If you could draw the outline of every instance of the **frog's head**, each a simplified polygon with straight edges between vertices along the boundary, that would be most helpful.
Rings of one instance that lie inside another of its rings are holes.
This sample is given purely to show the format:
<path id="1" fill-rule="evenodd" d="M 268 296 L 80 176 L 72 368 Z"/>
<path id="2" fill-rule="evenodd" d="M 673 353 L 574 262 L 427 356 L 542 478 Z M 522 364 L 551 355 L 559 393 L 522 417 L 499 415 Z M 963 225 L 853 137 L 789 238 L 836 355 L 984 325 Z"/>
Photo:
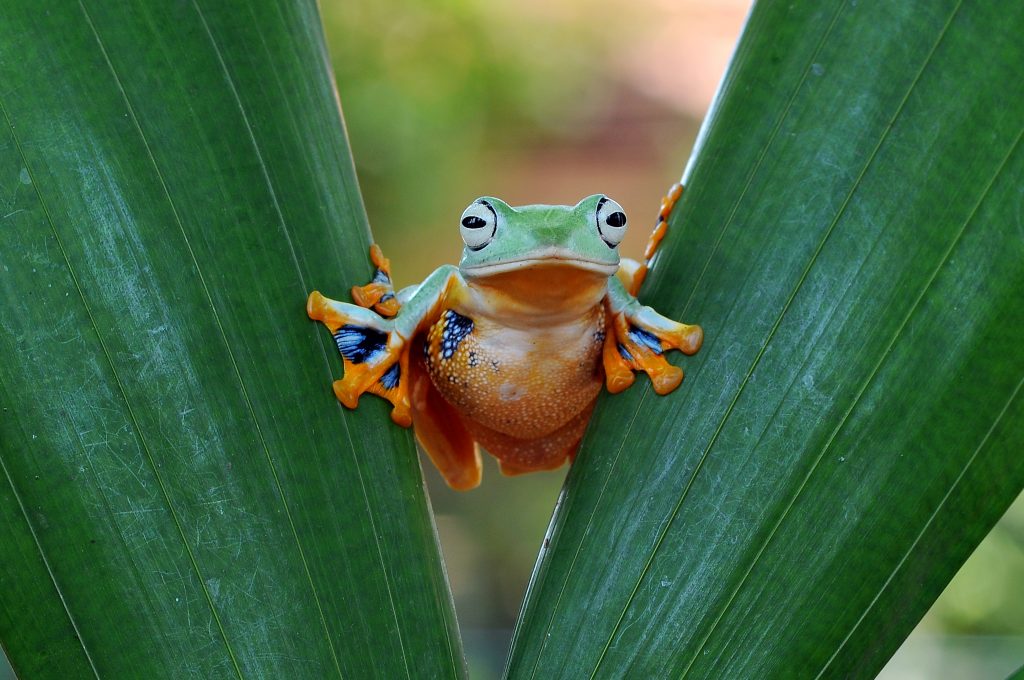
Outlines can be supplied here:
<path id="1" fill-rule="evenodd" d="M 539 268 L 569 268 L 607 277 L 614 275 L 619 265 L 618 247 L 626 231 L 626 217 L 621 205 L 601 194 L 587 197 L 574 206 L 535 205 L 512 207 L 499 199 L 491 197 L 480 197 L 467 208 L 460 219 L 460 230 L 465 246 L 459 268 L 466 277 L 477 278 Z"/>

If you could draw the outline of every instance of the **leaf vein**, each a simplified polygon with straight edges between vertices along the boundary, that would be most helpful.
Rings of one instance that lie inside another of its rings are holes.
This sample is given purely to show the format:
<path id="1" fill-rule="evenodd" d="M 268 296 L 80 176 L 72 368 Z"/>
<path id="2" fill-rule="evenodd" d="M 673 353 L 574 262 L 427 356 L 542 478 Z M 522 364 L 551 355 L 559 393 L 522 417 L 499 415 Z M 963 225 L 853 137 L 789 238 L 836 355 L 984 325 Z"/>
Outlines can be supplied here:
<path id="1" fill-rule="evenodd" d="M 761 348 L 751 364 L 702 456 L 679 500 L 676 504 L 633 590 L 605 646 L 605 650 L 600 657 L 591 677 L 597 672 L 640 586 L 681 508 L 695 479 L 702 469 L 705 462 L 733 411 L 749 380 L 774 337 L 790 307 L 850 202 L 901 112 L 956 13 L 955 8 L 933 46 L 864 165 L 800 276 Z M 720 614 L 683 673 L 683 677 L 696 659 L 721 616 Z M 829 30 L 834 26 L 839 14 L 837 13 Z"/>
<path id="2" fill-rule="evenodd" d="M 0 466 L 9 485 L 37 549 L 66 615 L 85 656 L 95 676 L 99 680 L 100 676 L 94 662 L 82 636 L 76 620 L 72 613 L 47 557 L 46 553 L 38 536 L 29 514 L 9 472 L 2 455 L 0 458 Z"/>
<path id="3" fill-rule="evenodd" d="M 1023 376 L 1012 392 L 990 427 L 949 488 L 918 533 L 911 545 L 894 567 L 866 608 L 817 675 L 815 679 L 823 677 L 829 667 L 858 629 L 900 570 L 910 557 L 939 514 L 942 509 L 975 461 L 1024 385 Z"/>
<path id="4" fill-rule="evenodd" d="M 286 497 L 278 472 L 235 357 L 220 315 L 197 257 L 195 253 L 174 200 L 135 110 L 105 46 L 83 1 L 79 0 L 79 4 L 124 102 L 133 123 L 145 148 L 149 160 L 154 170 L 194 267 L 217 326 L 223 345 L 233 369 L 240 390 L 269 465 L 275 485 L 306 576 L 336 670 L 341 677 L 340 664 L 327 625 L 324 613 Z"/>
<path id="5" fill-rule="evenodd" d="M 845 5 L 839 2 L 831 20 L 803 71 L 801 78 L 798 82 L 745 180 L 744 186 L 734 203 L 709 255 L 687 299 L 680 316 L 684 318 L 706 273 L 738 211 L 739 206 L 753 182 L 754 177 L 775 140 L 810 72 L 813 63 L 834 28 Z M 589 518 L 585 531 L 561 586 L 544 635 L 541 649 L 538 653 L 531 679 L 535 676 L 541 656 L 546 646 L 549 631 L 566 585 L 569 580 L 584 541 L 602 500 L 606 489 L 637 416 L 642 410 L 643 404 L 650 392 L 649 384 L 645 383 L 636 410 L 625 431 L 610 468 L 607 477 Z M 607 651 L 614 633 L 618 628 L 625 613 L 625 609 L 617 622 L 609 639 L 601 653 L 593 672 L 595 675 Z M 705 451 L 684 490 L 682 498 L 686 496 L 707 455 Z M 637 583 L 627 600 L 626 609 L 634 597 L 644 574 L 650 566 L 649 561 L 645 566 Z M 670 525 L 670 519 L 655 544 L 660 545 Z"/>
<path id="6" fill-rule="evenodd" d="M 753 183 L 755 177 L 770 149 L 773 145 L 796 100 L 811 72 L 814 63 L 832 32 L 847 4 L 840 1 L 828 26 L 824 32 L 804 69 L 800 80 L 795 87 L 775 125 L 772 129 L 745 181 L 743 188 L 731 207 L 725 224 L 722 228 L 684 306 L 680 317 L 685 319 L 691 303 L 721 244 L 727 231 L 733 223 L 739 207 Z M 700 150 L 695 149 L 694 154 Z"/>
<path id="7" fill-rule="evenodd" d="M 1012 145 L 1010 152 L 1006 155 L 987 185 L 966 220 L 934 269 L 892 338 L 832 433 L 779 518 L 773 526 L 765 540 L 716 619 L 681 677 L 685 677 L 686 673 L 694 662 L 744 585 L 748 577 L 769 545 L 827 453 L 835 439 L 848 421 L 863 395 L 872 383 L 936 278 L 963 235 L 996 179 L 1019 142 L 1021 137 L 1020 133 Z"/>

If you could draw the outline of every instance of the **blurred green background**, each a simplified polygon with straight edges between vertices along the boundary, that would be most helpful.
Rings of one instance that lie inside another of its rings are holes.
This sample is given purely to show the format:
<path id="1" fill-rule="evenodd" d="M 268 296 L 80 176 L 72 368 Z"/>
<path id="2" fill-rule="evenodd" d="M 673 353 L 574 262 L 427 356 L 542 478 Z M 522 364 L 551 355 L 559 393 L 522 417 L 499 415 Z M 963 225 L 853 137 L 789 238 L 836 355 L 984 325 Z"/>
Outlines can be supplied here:
<path id="1" fill-rule="evenodd" d="M 748 0 L 474 0 L 346 2 L 323 0 L 322 9 L 335 74 L 374 237 L 392 261 L 397 286 L 415 283 L 443 262 L 457 262 L 461 248 L 456 222 L 465 206 L 479 195 L 495 195 L 511 203 L 572 203 L 589 194 L 605 192 L 624 205 L 632 226 L 623 251 L 634 258 L 641 252 L 664 190 L 679 176 L 751 4 Z M 498 677 L 525 588 L 565 471 L 504 479 L 488 457 L 481 488 L 467 493 L 450 492 L 427 461 L 424 465 L 473 678 Z M 883 673 L 888 678 L 1002 678 L 1024 661 L 1024 495 L 971 558 Z"/>
<path id="2" fill-rule="evenodd" d="M 376 240 L 392 260 L 397 286 L 415 283 L 440 264 L 457 261 L 461 248 L 456 223 L 464 207 L 480 194 L 496 195 L 511 203 L 574 203 L 588 194 L 605 192 L 624 205 L 633 227 L 622 249 L 627 256 L 639 256 L 665 190 L 679 176 L 750 6 L 749 0 L 379 0 L 368 2 L 322 1 L 325 29 L 361 185 Z M 486 458 L 483 486 L 467 494 L 450 491 L 427 462 L 424 466 L 473 679 L 499 677 L 516 616 L 565 471 L 503 478 L 491 458 Z M 882 674 L 886 678 L 1002 678 L 1024 661 L 1024 499 L 1022 495 L 971 558 Z M 12 676 L 1 666 L 0 678 Z"/>

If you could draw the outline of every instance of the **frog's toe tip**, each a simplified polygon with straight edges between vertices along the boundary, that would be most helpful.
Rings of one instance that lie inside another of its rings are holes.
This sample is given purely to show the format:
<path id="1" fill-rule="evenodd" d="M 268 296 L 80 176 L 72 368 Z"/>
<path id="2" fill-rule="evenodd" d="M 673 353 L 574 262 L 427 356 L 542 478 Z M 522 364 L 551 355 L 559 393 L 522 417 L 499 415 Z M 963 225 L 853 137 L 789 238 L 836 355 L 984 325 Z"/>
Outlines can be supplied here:
<path id="1" fill-rule="evenodd" d="M 481 475 L 479 471 L 463 471 L 459 473 L 449 473 L 445 480 L 449 487 L 457 491 L 469 491 L 479 486 L 481 482 Z"/>
<path id="2" fill-rule="evenodd" d="M 375 297 L 368 294 L 365 290 L 374 284 L 371 284 L 367 286 L 353 286 L 350 290 L 350 295 L 354 303 L 360 307 L 371 308 L 380 296 L 379 294 Z"/>
<path id="3" fill-rule="evenodd" d="M 318 291 L 314 290 L 309 295 L 307 299 L 306 310 L 308 317 L 314 320 L 320 320 L 322 315 L 319 313 L 323 306 L 324 296 Z"/>
<path id="4" fill-rule="evenodd" d="M 676 389 L 681 383 L 684 377 L 684 373 L 682 369 L 674 366 L 668 365 L 665 369 L 651 376 L 652 385 L 655 392 L 660 395 L 665 395 Z"/>
<path id="5" fill-rule="evenodd" d="M 333 383 L 333 390 L 338 400 L 345 406 L 350 409 L 354 409 L 358 406 L 359 394 L 351 389 L 351 386 L 347 385 L 345 380 L 338 380 Z"/>
<path id="6" fill-rule="evenodd" d="M 680 346 L 680 350 L 685 354 L 692 355 L 698 352 L 702 346 L 704 334 L 702 328 L 698 325 L 692 325 L 687 328 L 683 335 L 683 340 Z"/>
<path id="7" fill-rule="evenodd" d="M 617 394 L 625 390 L 632 385 L 635 380 L 635 375 L 632 370 L 625 370 L 627 371 L 608 372 L 606 379 L 606 386 L 610 394 Z"/>
<path id="8" fill-rule="evenodd" d="M 381 316 L 390 317 L 397 315 L 400 309 L 400 305 L 397 299 L 393 294 L 389 297 L 383 298 L 377 302 L 374 308 Z"/>
<path id="9" fill-rule="evenodd" d="M 391 412 L 391 418 L 394 423 L 402 427 L 409 428 L 413 422 L 411 412 L 408 406 L 403 407 L 395 406 Z"/>
<path id="10" fill-rule="evenodd" d="M 374 243 L 370 245 L 369 253 L 372 264 L 390 274 L 390 262 L 384 255 L 378 244 Z"/>

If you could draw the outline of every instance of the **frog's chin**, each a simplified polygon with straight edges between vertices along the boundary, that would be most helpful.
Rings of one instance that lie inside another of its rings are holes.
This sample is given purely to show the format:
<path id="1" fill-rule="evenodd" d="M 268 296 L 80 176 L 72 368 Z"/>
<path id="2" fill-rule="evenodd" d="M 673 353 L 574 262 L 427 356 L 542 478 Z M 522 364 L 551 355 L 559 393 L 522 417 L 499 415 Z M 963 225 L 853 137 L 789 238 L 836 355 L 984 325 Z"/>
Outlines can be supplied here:
<path id="1" fill-rule="evenodd" d="M 546 251 L 536 252 L 525 257 L 493 263 L 475 265 L 462 268 L 463 274 L 472 277 L 481 277 L 533 269 L 556 267 L 567 267 L 579 270 L 591 272 L 605 276 L 613 276 L 617 271 L 620 264 L 584 258 L 573 252 L 566 250 L 552 248 Z"/>

